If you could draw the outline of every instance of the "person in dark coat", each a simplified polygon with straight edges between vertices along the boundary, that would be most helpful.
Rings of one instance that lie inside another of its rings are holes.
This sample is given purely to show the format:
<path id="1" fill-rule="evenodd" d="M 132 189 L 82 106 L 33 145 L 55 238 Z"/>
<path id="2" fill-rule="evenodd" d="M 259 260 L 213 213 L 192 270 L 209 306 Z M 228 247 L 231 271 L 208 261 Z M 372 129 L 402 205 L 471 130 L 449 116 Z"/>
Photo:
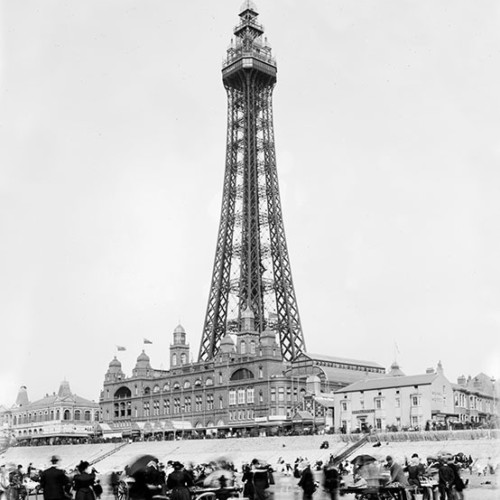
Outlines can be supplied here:
<path id="1" fill-rule="evenodd" d="M 191 474 L 184 470 L 183 465 L 179 462 L 174 462 L 173 465 L 174 470 L 168 476 L 166 485 L 168 490 L 170 490 L 170 500 L 191 500 L 191 494 L 189 489 L 193 484 L 193 480 Z"/>
<path id="2" fill-rule="evenodd" d="M 253 488 L 253 494 L 254 492 L 253 500 L 265 500 L 267 496 L 266 491 L 269 487 L 269 475 L 268 468 L 261 466 L 257 459 L 253 459 L 252 462 Z"/>
<path id="3" fill-rule="evenodd" d="M 85 461 L 81 461 L 77 468 L 77 472 L 73 478 L 73 488 L 76 492 L 75 496 L 75 500 L 95 500 L 95 494 L 93 489 L 95 482 L 95 470 L 90 471 L 90 464 Z"/>
<path id="4" fill-rule="evenodd" d="M 247 498 L 250 500 L 254 499 L 253 476 L 250 465 L 245 464 L 243 468 L 242 481 L 244 485 L 243 488 L 243 497 Z"/>
<path id="5" fill-rule="evenodd" d="M 454 500 L 455 496 L 454 492 L 454 488 L 456 479 L 456 475 L 455 470 L 446 460 L 442 460 L 438 470 L 438 477 L 439 479 L 438 486 L 441 500 Z"/>
<path id="6" fill-rule="evenodd" d="M 54 455 L 51 459 L 52 466 L 40 473 L 40 485 L 43 491 L 44 500 L 64 500 L 70 496 L 69 489 L 70 491 L 70 480 L 65 471 L 57 467 L 60 460 L 59 457 Z"/>
<path id="7" fill-rule="evenodd" d="M 312 500 L 316 487 L 313 474 L 310 467 L 310 463 L 307 461 L 303 461 L 302 466 L 304 467 L 301 473 L 301 476 L 299 481 L 298 486 L 302 488 L 303 492 L 303 500 Z"/>

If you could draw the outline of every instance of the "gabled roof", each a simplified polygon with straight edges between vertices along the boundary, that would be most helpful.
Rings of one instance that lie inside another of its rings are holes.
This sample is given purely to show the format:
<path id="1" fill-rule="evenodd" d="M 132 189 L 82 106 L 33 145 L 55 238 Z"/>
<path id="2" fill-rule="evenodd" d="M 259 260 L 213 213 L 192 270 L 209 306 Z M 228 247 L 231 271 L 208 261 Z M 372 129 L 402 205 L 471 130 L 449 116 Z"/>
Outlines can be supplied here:
<path id="1" fill-rule="evenodd" d="M 310 353 L 308 352 L 301 355 L 313 360 L 332 362 L 344 364 L 357 365 L 374 368 L 385 369 L 382 365 L 371 361 L 361 360 L 324 355 L 325 354 Z"/>
<path id="2" fill-rule="evenodd" d="M 420 385 L 430 385 L 438 375 L 437 373 L 430 373 L 432 374 L 427 374 L 393 377 L 376 377 L 355 382 L 348 386 L 335 392 L 338 393 L 344 393 L 369 390 L 382 389 L 396 387 L 400 387 Z"/>

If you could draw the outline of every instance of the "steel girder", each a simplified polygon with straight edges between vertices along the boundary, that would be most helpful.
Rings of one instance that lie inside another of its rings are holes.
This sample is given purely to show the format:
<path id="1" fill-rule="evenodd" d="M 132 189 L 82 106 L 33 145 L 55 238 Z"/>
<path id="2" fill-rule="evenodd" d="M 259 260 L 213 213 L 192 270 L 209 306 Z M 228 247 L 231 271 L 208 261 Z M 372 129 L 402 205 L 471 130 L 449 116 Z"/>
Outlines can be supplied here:
<path id="1" fill-rule="evenodd" d="M 199 361 L 213 359 L 218 352 L 221 340 L 226 333 L 237 331 L 242 310 L 249 306 L 255 315 L 255 328 L 259 333 L 270 327 L 277 331 L 283 359 L 290 361 L 306 350 L 293 283 L 283 221 L 277 174 L 272 111 L 272 93 L 276 80 L 276 68 L 269 51 L 264 56 L 255 41 L 262 33 L 254 22 L 256 15 L 253 11 L 244 11 L 241 15 L 243 24 L 235 30 L 235 34 L 243 39 L 239 50 L 228 50 L 228 60 L 222 73 L 228 99 L 225 173 L 220 223 L 210 291 L 199 354 Z"/>

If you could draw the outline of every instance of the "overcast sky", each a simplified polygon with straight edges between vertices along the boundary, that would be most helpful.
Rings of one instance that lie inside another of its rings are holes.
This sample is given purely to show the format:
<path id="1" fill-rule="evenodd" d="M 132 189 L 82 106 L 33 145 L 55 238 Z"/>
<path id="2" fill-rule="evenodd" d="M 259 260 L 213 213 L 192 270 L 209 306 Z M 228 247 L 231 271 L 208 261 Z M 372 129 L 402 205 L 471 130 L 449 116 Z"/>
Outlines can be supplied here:
<path id="1" fill-rule="evenodd" d="M 214 258 L 224 171 L 227 100 L 221 79 L 221 63 L 237 22 L 241 0 L 79 0 L 3 0 L 0 4 L 1 59 L 0 68 L 0 403 L 11 406 L 20 385 L 26 385 L 32 401 L 56 390 L 64 378 L 77 394 L 97 401 L 105 372 L 119 344 L 128 349 L 118 357 L 129 375 L 147 337 L 154 343 L 146 348 L 154 367 L 167 369 L 172 332 L 179 322 L 186 328 L 193 358 L 197 358 Z M 298 304 L 308 351 L 378 362 L 388 368 L 395 358 L 407 374 L 421 373 L 441 360 L 447 377 L 454 382 L 460 374 L 500 376 L 500 2 L 496 1 L 376 0 L 262 0 L 256 5 L 278 64 L 278 82 L 274 92 L 274 119 L 278 168 L 285 225 Z"/>

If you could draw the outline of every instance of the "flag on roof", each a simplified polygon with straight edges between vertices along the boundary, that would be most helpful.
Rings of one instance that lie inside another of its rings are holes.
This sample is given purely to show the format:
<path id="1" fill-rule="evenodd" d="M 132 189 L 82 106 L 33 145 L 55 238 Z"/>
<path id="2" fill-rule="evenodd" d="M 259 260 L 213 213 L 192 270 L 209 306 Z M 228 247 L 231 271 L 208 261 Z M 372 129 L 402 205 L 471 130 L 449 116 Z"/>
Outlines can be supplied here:
<path id="1" fill-rule="evenodd" d="M 116 345 L 117 351 L 126 351 L 126 347 L 117 345 L 117 347 Z"/>
<path id="2" fill-rule="evenodd" d="M 144 344 L 152 344 L 153 342 L 148 339 L 144 338 L 143 340 Z"/>

